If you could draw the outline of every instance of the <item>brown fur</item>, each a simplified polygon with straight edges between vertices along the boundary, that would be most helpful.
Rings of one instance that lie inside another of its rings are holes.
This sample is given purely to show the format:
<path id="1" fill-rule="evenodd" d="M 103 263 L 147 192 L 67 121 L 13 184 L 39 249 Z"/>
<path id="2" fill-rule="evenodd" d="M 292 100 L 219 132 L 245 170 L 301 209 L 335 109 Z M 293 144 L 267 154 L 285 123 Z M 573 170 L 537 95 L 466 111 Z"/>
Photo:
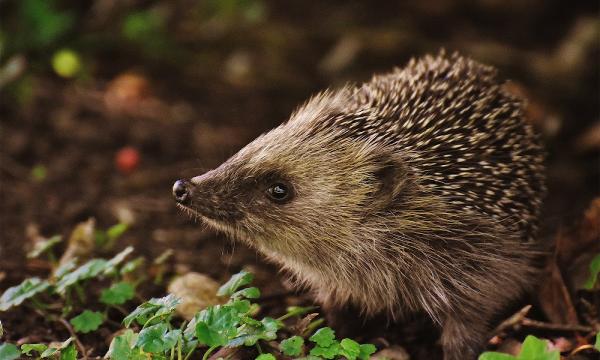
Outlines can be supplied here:
<path id="1" fill-rule="evenodd" d="M 537 250 L 535 238 L 536 221 L 544 191 L 543 153 L 530 126 L 524 122 L 521 100 L 503 91 L 493 69 L 457 55 L 441 55 L 412 61 L 404 68 L 375 78 L 361 86 L 318 94 L 292 115 L 289 121 L 256 139 L 218 168 L 190 181 L 191 202 L 185 207 L 210 225 L 248 243 L 291 272 L 298 284 L 312 289 L 318 301 L 330 306 L 353 304 L 363 310 L 365 316 L 386 312 L 392 320 L 414 312 L 425 312 L 442 327 L 442 343 L 446 359 L 474 359 L 484 343 L 493 316 L 530 286 L 536 269 L 530 263 Z M 267 198 L 264 191 L 277 180 L 292 184 L 294 196 L 289 202 L 277 204 Z"/>

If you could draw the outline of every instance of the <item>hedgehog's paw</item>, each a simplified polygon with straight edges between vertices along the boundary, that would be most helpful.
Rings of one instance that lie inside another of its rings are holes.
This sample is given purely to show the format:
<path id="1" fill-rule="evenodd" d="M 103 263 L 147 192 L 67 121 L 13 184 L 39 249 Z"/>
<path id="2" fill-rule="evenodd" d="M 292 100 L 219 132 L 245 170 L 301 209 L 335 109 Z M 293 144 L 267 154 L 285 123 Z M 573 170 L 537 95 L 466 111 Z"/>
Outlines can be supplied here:
<path id="1" fill-rule="evenodd" d="M 484 344 L 488 331 L 485 325 L 482 325 L 482 321 L 481 317 L 467 317 L 454 315 L 458 317 L 448 316 L 443 325 L 441 340 L 441 344 L 444 352 L 444 360 L 475 360 L 480 352 L 484 349 Z"/>

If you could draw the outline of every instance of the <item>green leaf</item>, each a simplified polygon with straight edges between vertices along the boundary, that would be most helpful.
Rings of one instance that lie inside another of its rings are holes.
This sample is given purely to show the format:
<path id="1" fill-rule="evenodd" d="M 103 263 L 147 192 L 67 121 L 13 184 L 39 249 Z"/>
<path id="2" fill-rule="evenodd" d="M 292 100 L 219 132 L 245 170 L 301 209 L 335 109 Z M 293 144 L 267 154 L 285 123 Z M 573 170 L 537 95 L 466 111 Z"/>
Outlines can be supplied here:
<path id="1" fill-rule="evenodd" d="M 247 288 L 237 291 L 231 295 L 231 298 L 235 299 L 242 298 L 255 299 L 260 297 L 260 291 L 258 288 L 254 287 L 249 287 L 251 288 Z"/>
<path id="2" fill-rule="evenodd" d="M 196 336 L 200 342 L 209 346 L 223 346 L 227 344 L 230 339 L 236 336 L 237 332 L 237 326 L 240 320 L 240 315 L 236 308 L 228 304 L 213 306 L 203 310 L 197 315 L 196 324 Z"/>
<path id="3" fill-rule="evenodd" d="M 125 223 L 120 223 L 112 226 L 106 231 L 106 235 L 108 236 L 109 241 L 114 241 L 118 239 L 120 237 L 128 230 L 129 226 Z"/>
<path id="4" fill-rule="evenodd" d="M 62 278 L 63 276 L 75 268 L 76 266 L 77 258 L 73 258 L 59 266 L 54 272 L 52 276 L 53 278 L 58 279 Z"/>
<path id="5" fill-rule="evenodd" d="M 12 360 L 17 359 L 20 357 L 21 353 L 15 344 L 5 343 L 4 344 L 0 344 L 0 360 Z"/>
<path id="6" fill-rule="evenodd" d="M 517 358 L 511 355 L 503 353 L 497 352 L 483 352 L 478 358 L 478 360 L 517 360 Z"/>
<path id="7" fill-rule="evenodd" d="M 74 344 L 70 343 L 72 344 L 69 345 L 65 348 L 61 350 L 60 355 L 60 360 L 77 360 L 77 350 Z"/>
<path id="8" fill-rule="evenodd" d="M 184 330 L 183 335 L 183 352 L 188 353 L 193 350 L 198 346 L 198 341 L 196 337 L 196 324 L 198 313 L 196 316 L 190 320 Z"/>
<path id="9" fill-rule="evenodd" d="M 285 355 L 293 357 L 300 355 L 302 351 L 302 347 L 304 343 L 304 339 L 299 336 L 294 336 L 281 341 L 279 348 Z"/>
<path id="10" fill-rule="evenodd" d="M 48 358 L 55 355 L 57 352 L 58 354 L 59 349 L 54 347 L 49 347 L 41 354 L 40 355 L 41 358 Z"/>
<path id="11" fill-rule="evenodd" d="M 261 322 L 263 325 L 264 335 L 263 339 L 266 340 L 274 340 L 276 337 L 276 332 L 283 327 L 283 325 L 279 320 L 268 317 L 266 317 L 261 320 Z"/>
<path id="12" fill-rule="evenodd" d="M 322 358 L 328 359 L 332 359 L 336 357 L 340 352 L 340 344 L 336 341 L 334 340 L 329 346 L 325 347 L 317 346 L 312 349 L 311 348 L 310 355 L 324 357 Z"/>
<path id="13" fill-rule="evenodd" d="M 181 330 L 173 330 L 169 331 L 169 328 L 166 323 L 159 323 L 142 329 L 137 338 L 135 346 L 140 348 L 146 352 L 160 354 L 165 352 L 175 346 L 181 334 Z"/>
<path id="14" fill-rule="evenodd" d="M 38 242 L 35 244 L 33 249 L 27 254 L 27 258 L 35 258 L 39 256 L 43 253 L 49 250 L 54 246 L 62 241 L 62 237 L 60 235 L 56 235 L 52 237 L 43 241 Z"/>
<path id="15" fill-rule="evenodd" d="M 332 329 L 328 327 L 324 327 L 316 331 L 309 339 L 311 341 L 317 343 L 318 346 L 323 347 L 327 347 L 331 345 L 335 340 L 335 333 Z"/>
<path id="16" fill-rule="evenodd" d="M 121 335 L 114 337 L 110 344 L 109 349 L 104 358 L 109 359 L 118 359 L 116 360 L 124 359 L 129 360 L 134 352 L 133 348 L 137 340 L 138 334 L 133 332 L 131 329 L 126 329 Z"/>
<path id="17" fill-rule="evenodd" d="M 595 286 L 599 276 L 600 272 L 600 254 L 597 254 L 592 260 L 589 266 L 590 274 L 590 275 L 584 284 L 584 288 L 588 290 L 592 290 Z"/>
<path id="18" fill-rule="evenodd" d="M 35 351 L 41 354 L 49 347 L 45 344 L 39 343 L 36 343 L 32 344 L 25 344 L 21 345 L 21 352 L 28 356 L 32 356 L 30 351 Z"/>
<path id="19" fill-rule="evenodd" d="M 100 301 L 105 304 L 110 305 L 119 305 L 124 303 L 132 299 L 135 295 L 135 289 L 133 285 L 129 283 L 125 282 L 120 282 L 111 285 L 109 289 L 104 289 L 101 294 Z"/>
<path id="20" fill-rule="evenodd" d="M 270 317 L 266 317 L 259 322 L 253 319 L 245 318 L 246 323 L 238 328 L 236 337 L 230 340 L 227 345 L 232 347 L 244 345 L 247 346 L 253 346 L 260 340 L 266 340 L 268 341 L 276 339 L 277 335 L 277 331 L 284 325 L 279 321 Z M 247 320 L 254 320 L 250 322 Z"/>
<path id="21" fill-rule="evenodd" d="M 523 343 L 521 350 L 518 357 L 519 360 L 560 360 L 560 354 L 558 350 L 548 351 L 548 344 L 547 340 L 538 339 L 538 338 L 532 335 L 528 335 Z"/>
<path id="22" fill-rule="evenodd" d="M 97 330 L 104 320 L 104 317 L 102 313 L 88 310 L 84 310 L 81 314 L 71 319 L 70 322 L 73 326 L 75 331 L 82 333 L 88 333 Z"/>
<path id="23" fill-rule="evenodd" d="M 120 274 L 123 275 L 134 271 L 139 267 L 145 262 L 145 258 L 141 256 L 129 261 L 122 266 L 120 270 Z"/>
<path id="24" fill-rule="evenodd" d="M 261 322 L 249 316 L 244 315 L 242 316 L 241 317 L 240 321 L 242 324 L 246 324 L 252 326 L 258 327 L 262 327 L 263 325 Z"/>
<path id="25" fill-rule="evenodd" d="M 25 279 L 21 284 L 9 288 L 4 292 L 0 298 L 0 311 L 5 311 L 14 306 L 20 305 L 24 300 L 28 299 L 45 290 L 51 285 L 48 282 L 36 277 Z"/>
<path id="26" fill-rule="evenodd" d="M 531 335 L 528 335 L 523 343 L 519 356 L 520 358 L 523 357 L 533 358 L 540 354 L 545 353 L 547 346 L 547 342 L 536 337 Z"/>
<path id="27" fill-rule="evenodd" d="M 376 352 L 376 347 L 372 344 L 361 344 L 360 347 L 360 351 L 358 357 L 361 360 L 368 360 L 372 354 Z"/>
<path id="28" fill-rule="evenodd" d="M 594 348 L 599 351 L 600 351 L 600 332 L 596 334 L 596 338 Z"/>
<path id="29" fill-rule="evenodd" d="M 266 354 L 260 354 L 257 358 L 256 356 L 256 360 L 276 360 L 275 356 L 269 353 L 264 353 Z"/>
<path id="30" fill-rule="evenodd" d="M 227 304 L 233 307 L 241 314 L 246 314 L 251 311 L 252 307 L 252 304 L 247 300 L 236 300 Z"/>
<path id="31" fill-rule="evenodd" d="M 174 312 L 176 307 L 179 303 L 180 299 L 171 294 L 170 294 L 162 298 L 153 298 L 147 302 L 143 303 L 139 306 L 123 320 L 124 326 L 129 327 L 134 320 L 143 327 L 151 318 L 156 317 L 158 321 L 161 318 L 165 318 L 169 316 Z"/>
<path id="32" fill-rule="evenodd" d="M 87 279 L 94 278 L 101 274 L 105 270 L 107 266 L 107 261 L 103 259 L 92 259 L 78 268 L 73 271 L 65 273 L 56 283 L 56 291 L 61 294 L 65 293 L 66 289 L 74 284 Z"/>
<path id="33" fill-rule="evenodd" d="M 360 353 L 360 344 L 357 342 L 353 340 L 346 338 L 344 338 L 340 343 L 340 350 L 339 354 L 345 357 L 349 360 L 356 360 Z"/>
<path id="34" fill-rule="evenodd" d="M 40 356 L 42 358 L 46 358 L 53 357 L 60 351 L 67 348 L 72 342 L 73 341 L 73 337 L 71 337 L 59 345 L 52 345 L 52 347 L 48 347 Z"/>
<path id="35" fill-rule="evenodd" d="M 230 296 L 236 292 L 240 287 L 250 284 L 254 278 L 253 274 L 246 271 L 242 271 L 232 276 L 230 280 L 220 287 L 217 293 L 218 296 Z"/>
<path id="36" fill-rule="evenodd" d="M 126 257 L 131 253 L 132 253 L 134 249 L 132 246 L 129 246 L 117 254 L 107 262 L 106 267 L 103 272 L 108 275 L 112 272 L 116 272 L 116 266 L 123 262 Z"/>

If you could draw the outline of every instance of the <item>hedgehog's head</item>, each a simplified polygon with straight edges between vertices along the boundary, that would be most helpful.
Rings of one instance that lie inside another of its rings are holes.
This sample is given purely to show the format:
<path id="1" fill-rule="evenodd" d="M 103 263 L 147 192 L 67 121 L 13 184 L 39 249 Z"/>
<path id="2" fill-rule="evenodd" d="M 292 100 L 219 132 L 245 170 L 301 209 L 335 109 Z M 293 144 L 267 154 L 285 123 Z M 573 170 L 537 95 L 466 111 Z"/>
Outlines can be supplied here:
<path id="1" fill-rule="evenodd" d="M 180 205 L 212 227 L 248 242 L 268 253 L 293 257 L 315 254 L 329 246 L 348 247 L 345 238 L 358 237 L 371 219 L 381 218 L 404 187 L 404 167 L 397 155 L 385 146 L 342 129 L 338 124 L 342 121 L 353 121 L 339 106 L 341 99 L 324 95 L 312 100 L 292 116 L 290 121 L 259 137 L 219 167 L 189 180 L 178 180 L 173 187 L 174 196 Z"/>

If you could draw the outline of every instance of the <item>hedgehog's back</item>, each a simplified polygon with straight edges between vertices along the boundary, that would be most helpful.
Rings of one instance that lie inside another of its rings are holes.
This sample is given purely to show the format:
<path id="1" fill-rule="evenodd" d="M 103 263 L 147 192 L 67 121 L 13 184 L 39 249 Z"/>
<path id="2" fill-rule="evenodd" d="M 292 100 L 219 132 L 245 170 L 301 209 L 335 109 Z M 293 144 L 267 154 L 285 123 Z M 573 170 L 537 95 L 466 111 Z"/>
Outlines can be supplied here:
<path id="1" fill-rule="evenodd" d="M 545 190 L 544 179 L 544 154 L 538 138 L 524 118 L 523 101 L 506 91 L 496 77 L 495 69 L 455 54 L 449 57 L 442 53 L 436 57 L 428 56 L 419 60 L 412 60 L 406 67 L 384 75 L 374 76 L 371 81 L 355 89 L 349 112 L 361 115 L 344 118 L 338 125 L 344 126 L 352 136 L 373 137 L 395 147 L 405 158 L 425 189 L 445 199 L 449 206 L 490 216 L 513 230 L 518 230 L 526 241 L 535 235 L 536 224 Z"/>

